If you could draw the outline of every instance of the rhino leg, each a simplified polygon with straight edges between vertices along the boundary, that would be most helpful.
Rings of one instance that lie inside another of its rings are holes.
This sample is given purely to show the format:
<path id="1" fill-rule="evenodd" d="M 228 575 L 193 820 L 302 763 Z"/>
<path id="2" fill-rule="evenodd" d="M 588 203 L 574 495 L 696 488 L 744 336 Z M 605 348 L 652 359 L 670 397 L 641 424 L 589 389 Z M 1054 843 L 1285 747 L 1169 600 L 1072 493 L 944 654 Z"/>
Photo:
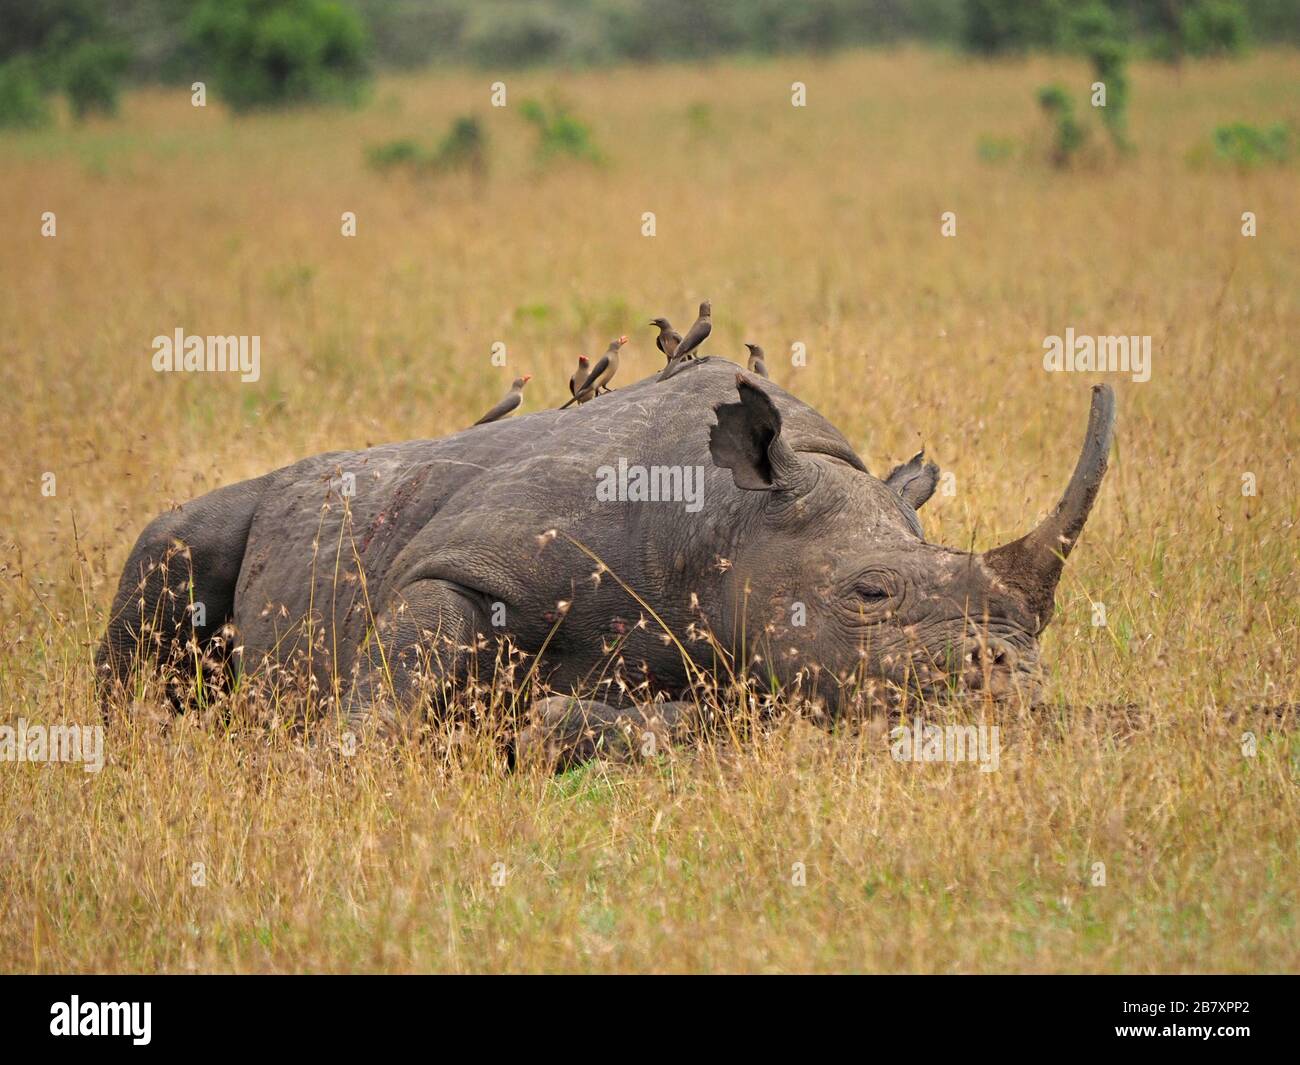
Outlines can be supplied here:
<path id="1" fill-rule="evenodd" d="M 349 695 L 347 719 L 354 728 L 372 724 L 384 732 L 401 731 L 417 716 L 421 694 L 431 694 L 435 702 L 470 682 L 475 674 L 479 636 L 491 632 L 483 595 L 472 589 L 441 579 L 420 579 L 395 592 L 379 614 L 359 656 L 358 672 Z"/>
<path id="2" fill-rule="evenodd" d="M 607 703 L 573 697 L 555 696 L 535 702 L 530 709 L 529 723 L 514 740 L 513 761 L 517 767 L 536 765 L 558 772 L 599 756 L 622 762 L 653 758 L 687 737 L 697 723 L 698 707 L 693 702 L 663 702 L 636 706 L 616 707 Z"/>
<path id="3" fill-rule="evenodd" d="M 174 667 L 177 681 L 195 676 L 196 663 L 193 651 L 211 660 L 216 635 L 232 616 L 236 586 L 253 515 L 261 495 L 265 477 L 218 489 L 154 519 L 141 533 L 125 565 L 111 609 L 106 631 L 95 655 L 96 682 L 103 710 L 129 690 L 132 675 L 141 668 Z M 178 709 L 183 701 L 174 685 L 168 694 Z"/>

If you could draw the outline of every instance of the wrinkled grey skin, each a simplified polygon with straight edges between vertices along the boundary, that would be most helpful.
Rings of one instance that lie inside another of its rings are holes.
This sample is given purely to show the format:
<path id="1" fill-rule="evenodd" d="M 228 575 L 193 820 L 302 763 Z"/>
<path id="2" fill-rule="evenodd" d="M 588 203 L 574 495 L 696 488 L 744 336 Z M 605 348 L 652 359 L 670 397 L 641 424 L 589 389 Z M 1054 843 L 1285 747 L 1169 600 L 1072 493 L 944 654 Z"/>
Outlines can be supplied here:
<path id="1" fill-rule="evenodd" d="M 1079 466 L 1056 513 L 1024 539 L 981 555 L 925 543 L 915 511 L 933 492 L 938 470 L 916 458 L 882 481 L 872 476 L 841 434 L 806 403 L 722 360 L 708 357 L 663 383 L 646 378 L 575 409 L 540 411 L 444 437 L 316 456 L 250 481 L 222 488 L 160 516 L 144 530 L 126 565 L 98 662 L 103 681 L 126 681 L 137 659 L 177 658 L 177 634 L 188 630 L 189 574 L 207 616 L 193 630 L 202 648 L 227 624 L 243 649 L 242 670 L 255 679 L 302 667 L 312 637 L 311 670 L 320 693 L 334 692 L 350 717 L 409 713 L 433 691 L 491 677 L 498 639 L 539 660 L 537 676 L 554 691 L 590 693 L 603 679 L 603 700 L 625 702 L 611 678 L 674 698 L 687 692 L 691 680 L 679 649 L 662 636 L 666 624 L 705 670 L 714 666 L 710 648 L 687 637 L 692 624 L 709 630 L 753 675 L 810 693 L 834 709 L 848 700 L 893 689 L 924 693 L 955 689 L 1033 700 L 1037 688 L 1038 636 L 1049 620 L 1061 563 L 1080 533 L 1104 471 L 1114 409 L 1109 389 L 1094 389 L 1092 417 Z M 702 509 L 690 514 L 682 502 L 599 501 L 597 469 L 632 464 L 703 468 Z M 659 617 L 655 621 L 622 585 L 634 591 Z M 141 644 L 142 617 L 158 619 Z M 355 494 L 341 497 L 348 473 L 355 478 Z"/>

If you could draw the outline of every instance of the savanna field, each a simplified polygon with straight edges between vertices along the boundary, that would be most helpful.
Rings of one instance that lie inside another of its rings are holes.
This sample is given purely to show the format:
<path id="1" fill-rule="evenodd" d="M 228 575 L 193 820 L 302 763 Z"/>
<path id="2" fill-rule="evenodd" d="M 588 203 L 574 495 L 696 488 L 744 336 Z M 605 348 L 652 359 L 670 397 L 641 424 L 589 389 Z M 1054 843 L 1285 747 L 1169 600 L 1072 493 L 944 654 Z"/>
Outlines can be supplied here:
<path id="1" fill-rule="evenodd" d="M 829 417 L 879 475 L 921 447 L 956 479 L 921 512 L 928 539 L 978 551 L 1021 534 L 1057 499 L 1077 456 L 1094 375 L 1044 372 L 1043 337 L 1065 332 L 1152 336 L 1150 381 L 1110 375 L 1120 407 L 1109 476 L 1057 595 L 1058 616 L 1043 638 L 1048 705 L 1004 716 L 1000 768 L 894 762 L 881 724 L 826 731 L 799 719 L 629 766 L 601 760 L 560 775 L 508 771 L 487 739 L 364 746 L 350 757 L 289 715 L 193 714 L 173 720 L 152 688 L 108 728 L 105 768 L 0 762 L 0 971 L 732 971 L 1101 972 L 1300 971 L 1300 678 L 1297 451 L 1300 440 L 1300 187 L 1294 165 L 1236 170 L 1205 151 L 1218 124 L 1300 120 L 1300 58 L 1265 50 L 1242 62 L 1133 66 L 1129 158 L 1098 150 L 1064 171 L 1047 162 L 1050 133 L 1033 95 L 1048 80 L 1087 86 L 1089 70 L 1064 58 L 988 63 L 912 51 L 506 76 L 508 107 L 489 106 L 490 72 L 381 76 L 365 107 L 231 117 L 217 101 L 195 109 L 185 88 L 132 91 L 119 118 L 0 139 L 0 500 L 0 722 L 97 722 L 91 658 L 128 548 L 151 516 L 206 491 L 322 451 L 457 432 L 494 403 L 516 373 L 532 373 L 523 411 L 561 403 L 575 358 L 627 332 L 622 384 L 660 368 L 651 316 L 688 326 L 700 298 L 713 299 L 715 328 L 705 350 L 743 362 L 744 340 L 764 344 L 774 379 Z M 487 177 L 375 171 L 366 150 L 401 137 L 435 140 L 460 115 L 477 115 L 487 136 Z M 151 340 L 175 331 L 261 336 L 261 379 L 153 372 Z M 589 126 L 604 162 L 539 161 L 519 104 L 559 93 Z M 807 107 L 791 107 L 791 82 L 807 83 Z M 982 140 L 1009 143 L 1009 158 L 977 150 Z M 956 212 L 957 236 L 940 235 L 942 212 Z M 340 234 L 342 212 L 356 212 L 357 236 Z M 1242 236 L 1242 212 L 1255 212 L 1258 236 Z M 57 237 L 40 236 L 45 211 L 56 213 Z"/>

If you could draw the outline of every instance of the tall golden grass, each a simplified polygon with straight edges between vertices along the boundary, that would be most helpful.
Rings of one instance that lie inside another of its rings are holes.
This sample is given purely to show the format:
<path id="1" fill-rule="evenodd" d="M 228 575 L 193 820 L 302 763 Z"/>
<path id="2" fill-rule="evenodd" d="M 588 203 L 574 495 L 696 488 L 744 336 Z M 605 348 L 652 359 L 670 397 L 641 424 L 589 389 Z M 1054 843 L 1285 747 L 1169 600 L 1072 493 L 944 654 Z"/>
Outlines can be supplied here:
<path id="1" fill-rule="evenodd" d="M 621 376 L 630 381 L 661 365 L 646 319 L 665 313 L 684 326 L 705 295 L 716 308 L 711 352 L 741 358 L 745 339 L 765 344 L 774 377 L 838 424 L 877 473 L 923 444 L 957 482 L 922 512 L 929 539 L 982 549 L 1023 530 L 1059 495 L 1077 450 L 1093 376 L 1044 373 L 1041 341 L 1065 330 L 1154 336 L 1151 382 L 1119 381 L 1118 444 L 1100 502 L 1067 571 L 1042 651 L 1052 670 L 1047 708 L 1005 721 L 1001 769 L 896 763 L 878 726 L 825 732 L 798 721 L 629 767 L 601 761 L 566 774 L 506 773 L 487 739 L 363 748 L 352 756 L 276 722 L 169 717 L 152 696 L 110 731 L 105 769 L 0 762 L 0 969 L 43 971 L 659 970 L 1154 971 L 1296 970 L 1300 755 L 1291 706 L 1299 700 L 1296 476 L 1300 242 L 1294 168 L 1238 172 L 1194 161 L 1219 122 L 1297 120 L 1300 61 L 1291 53 L 1133 73 L 1132 157 L 1053 171 L 1033 91 L 1051 78 L 1086 87 L 1085 68 L 1047 59 L 987 66 L 922 51 L 704 66 L 507 75 L 510 108 L 488 107 L 490 76 L 460 72 L 383 79 L 368 109 L 232 118 L 175 90 L 131 93 L 119 121 L 0 140 L 0 411 L 4 426 L 0 722 L 95 722 L 90 657 L 127 550 L 144 522 L 169 505 L 314 452 L 445 433 L 470 424 L 520 370 L 534 374 L 524 409 L 560 403 L 577 353 L 599 354 L 611 334 L 632 333 Z M 398 136 L 436 137 L 459 114 L 478 113 L 489 135 L 490 179 L 383 177 L 365 166 L 365 147 Z M 175 330 L 262 336 L 261 382 L 152 372 L 150 340 Z M 537 167 L 517 103 L 558 87 L 592 127 L 607 164 Z M 980 135 L 1014 138 L 1022 154 L 1000 165 L 977 158 Z M 790 107 L 793 80 L 808 84 L 808 107 Z M 958 236 L 940 237 L 942 211 L 957 212 Z M 804 342 L 810 364 L 796 370 L 784 352 Z M 341 212 L 357 212 L 358 236 L 340 235 Z M 1259 236 L 1241 236 L 1241 212 L 1256 212 Z M 40 237 L 43 211 L 56 212 L 58 237 Z M 509 367 L 489 363 L 496 340 L 508 345 Z M 656 212 L 657 236 L 640 235 L 644 211 Z"/>

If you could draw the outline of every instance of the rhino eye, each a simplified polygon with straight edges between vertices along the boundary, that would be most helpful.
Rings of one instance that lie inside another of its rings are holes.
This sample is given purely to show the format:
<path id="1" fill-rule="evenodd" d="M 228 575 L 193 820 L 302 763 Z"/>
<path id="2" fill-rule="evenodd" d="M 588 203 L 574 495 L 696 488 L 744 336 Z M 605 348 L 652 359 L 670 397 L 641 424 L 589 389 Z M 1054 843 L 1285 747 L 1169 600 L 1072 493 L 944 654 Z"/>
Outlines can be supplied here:
<path id="1" fill-rule="evenodd" d="M 882 583 L 871 580 L 860 580 L 855 586 L 855 596 L 870 605 L 882 605 L 888 602 L 893 596 L 890 592 Z"/>

